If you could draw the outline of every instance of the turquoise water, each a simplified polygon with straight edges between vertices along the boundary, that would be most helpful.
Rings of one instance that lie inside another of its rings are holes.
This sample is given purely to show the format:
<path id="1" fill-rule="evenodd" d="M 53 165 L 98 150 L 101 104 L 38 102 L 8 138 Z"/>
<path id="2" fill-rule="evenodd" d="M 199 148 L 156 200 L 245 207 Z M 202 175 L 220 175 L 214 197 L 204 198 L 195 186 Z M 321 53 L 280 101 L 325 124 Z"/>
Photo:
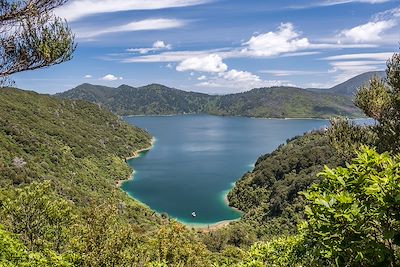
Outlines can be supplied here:
<path id="1" fill-rule="evenodd" d="M 224 200 L 227 193 L 242 175 L 253 168 L 255 162 L 259 156 L 272 151 L 288 139 L 313 129 L 317 129 L 329 125 L 329 121 L 321 120 L 296 119 L 292 120 L 260 119 L 237 117 L 222 117 L 203 115 L 188 115 L 184 116 L 159 116 L 125 117 L 126 121 L 148 130 L 157 140 L 153 149 L 128 162 L 131 167 L 135 169 L 134 179 L 123 184 L 122 189 L 136 199 L 146 204 L 159 213 L 166 213 L 171 217 L 187 224 L 207 225 L 226 220 L 232 220 L 240 217 L 240 213 L 229 207 Z M 191 214 L 195 210 L 197 218 L 192 218 Z"/>

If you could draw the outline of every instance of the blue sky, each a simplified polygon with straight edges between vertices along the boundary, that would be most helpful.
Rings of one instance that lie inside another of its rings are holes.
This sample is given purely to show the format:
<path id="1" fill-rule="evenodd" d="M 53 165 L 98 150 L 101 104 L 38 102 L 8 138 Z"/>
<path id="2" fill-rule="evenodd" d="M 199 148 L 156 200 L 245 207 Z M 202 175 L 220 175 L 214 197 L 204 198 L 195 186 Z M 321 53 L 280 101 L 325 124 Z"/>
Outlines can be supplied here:
<path id="1" fill-rule="evenodd" d="M 55 11 L 57 15 L 66 18 L 76 36 L 78 47 L 72 60 L 66 63 L 46 69 L 14 75 L 17 87 L 50 94 L 67 90 L 85 82 L 110 86 L 125 84 L 136 86 L 158 83 L 185 90 L 219 94 L 241 92 L 257 87 L 284 85 L 303 87 L 329 87 L 363 72 L 384 69 L 386 60 L 398 50 L 400 39 L 400 0 L 317 0 L 305 1 L 231 0 L 70 0 L 67 4 Z"/>

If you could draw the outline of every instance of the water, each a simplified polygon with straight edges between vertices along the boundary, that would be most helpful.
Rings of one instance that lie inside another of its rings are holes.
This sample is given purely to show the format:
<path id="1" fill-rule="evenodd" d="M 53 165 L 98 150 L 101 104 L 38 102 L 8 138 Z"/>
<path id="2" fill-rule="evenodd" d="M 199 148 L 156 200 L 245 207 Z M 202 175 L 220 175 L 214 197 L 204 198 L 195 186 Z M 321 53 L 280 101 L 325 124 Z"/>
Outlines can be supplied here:
<path id="1" fill-rule="evenodd" d="M 236 117 L 222 117 L 203 115 L 189 115 L 185 116 L 159 116 L 125 117 L 126 121 L 146 129 L 155 137 L 157 141 L 153 149 L 144 153 L 138 158 L 129 161 L 129 165 L 135 169 L 134 179 L 123 184 L 122 189 L 136 199 L 146 204 L 159 213 L 166 213 L 171 217 L 187 224 L 207 225 L 226 220 L 231 220 L 240 218 L 240 213 L 227 205 L 225 201 L 226 194 L 243 174 L 252 169 L 258 157 L 275 149 L 287 139 L 311 130 L 316 129 L 329 125 L 329 121 L 323 120 L 300 119 L 292 120 L 259 119 Z M 194 210 L 197 214 L 196 218 L 192 218 L 191 214 Z"/>

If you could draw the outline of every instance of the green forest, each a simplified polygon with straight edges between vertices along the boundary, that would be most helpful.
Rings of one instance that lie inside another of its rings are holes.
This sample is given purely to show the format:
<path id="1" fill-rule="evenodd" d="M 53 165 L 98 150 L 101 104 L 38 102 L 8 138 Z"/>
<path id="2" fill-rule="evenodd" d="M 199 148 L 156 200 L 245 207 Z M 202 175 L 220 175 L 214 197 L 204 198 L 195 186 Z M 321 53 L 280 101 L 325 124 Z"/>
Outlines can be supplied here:
<path id="1" fill-rule="evenodd" d="M 122 85 L 116 88 L 87 84 L 83 84 L 75 88 L 55 95 L 59 97 L 69 99 L 81 99 L 102 105 L 118 115 L 160 115 L 183 114 L 206 114 L 224 116 L 235 116 L 281 118 L 328 118 L 335 116 L 359 117 L 363 115 L 352 101 L 353 95 L 344 95 L 339 92 L 327 90 L 317 90 L 313 91 L 292 87 L 282 87 L 260 88 L 241 93 L 222 95 L 211 95 L 193 92 L 189 92 L 171 88 L 158 84 L 153 84 L 137 88 L 126 85 Z M 362 84 L 368 80 L 358 80 L 356 84 Z M 357 88 L 351 85 L 353 91 Z"/>
<path id="2" fill-rule="evenodd" d="M 400 54 L 395 54 L 388 64 L 386 81 L 377 77 L 360 89 L 355 98 L 355 104 L 377 123 L 372 126 L 357 126 L 345 119 L 334 119 L 330 128 L 295 137 L 280 146 L 273 152 L 259 158 L 253 171 L 245 174 L 228 195 L 230 204 L 244 212 L 242 219 L 216 231 L 206 232 L 189 228 L 164 216 L 160 216 L 128 196 L 115 186 L 117 182 L 132 174 L 124 159 L 136 151 L 150 145 L 151 136 L 143 130 L 129 126 L 116 116 L 98 105 L 79 100 L 66 100 L 11 88 L 1 88 L 0 93 L 0 150 L 0 173 L 1 177 L 0 204 L 0 262 L 2 266 L 398 266 L 400 262 L 400 154 L 400 121 Z"/>

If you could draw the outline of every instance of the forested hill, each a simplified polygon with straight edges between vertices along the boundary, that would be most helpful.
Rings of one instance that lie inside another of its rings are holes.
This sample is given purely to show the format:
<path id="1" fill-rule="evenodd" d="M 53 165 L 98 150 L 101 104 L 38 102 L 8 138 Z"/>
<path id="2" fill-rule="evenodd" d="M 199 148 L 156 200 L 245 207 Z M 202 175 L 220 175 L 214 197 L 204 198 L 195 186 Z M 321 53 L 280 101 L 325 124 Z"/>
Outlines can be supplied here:
<path id="1" fill-rule="evenodd" d="M 126 85 L 122 85 L 117 88 L 107 87 L 89 84 L 85 83 L 73 89 L 57 95 L 59 97 L 71 99 L 81 99 L 96 103 L 101 104 L 109 109 L 113 112 L 120 115 L 140 115 L 144 114 L 153 115 L 158 114 L 167 115 L 174 114 L 197 113 L 202 112 L 203 109 L 213 97 L 205 94 L 182 91 L 157 84 L 153 84 L 137 88 Z"/>
<path id="2" fill-rule="evenodd" d="M 124 162 L 124 158 L 131 155 L 135 151 L 149 146 L 151 137 L 148 133 L 139 128 L 130 126 L 108 111 L 88 102 L 79 100 L 61 100 L 50 96 L 9 88 L 0 88 L 0 186 L 24 185 L 36 181 L 50 180 L 59 194 L 69 199 L 79 206 L 85 207 L 89 201 L 102 201 L 113 199 L 112 195 L 116 195 L 115 185 L 117 180 L 124 179 L 130 175 L 131 171 Z M 119 196 L 114 201 L 122 200 Z"/>
<path id="3" fill-rule="evenodd" d="M 58 97 L 72 99 L 82 99 L 96 103 L 108 108 L 113 112 L 120 115 L 151 115 L 194 114 L 203 113 L 215 115 L 225 115 L 280 118 L 292 117 L 297 118 L 305 117 L 320 118 L 327 118 L 337 115 L 356 117 L 361 115 L 359 111 L 354 105 L 350 97 L 322 92 L 311 92 L 303 89 L 290 87 L 276 87 L 255 89 L 242 93 L 226 95 L 210 95 L 180 90 L 157 84 L 136 88 L 125 85 L 115 88 L 87 84 L 83 84 L 75 88 L 57 95 Z"/>
<path id="4" fill-rule="evenodd" d="M 194 231 L 188 229 L 182 225 L 159 216 L 142 204 L 134 200 L 116 186 L 117 182 L 130 176 L 132 171 L 125 162 L 125 157 L 130 156 L 137 150 L 149 147 L 151 136 L 143 130 L 129 125 L 106 109 L 82 100 L 66 100 L 12 88 L 0 88 L 0 266 L 38 266 L 43 267 L 60 266 L 211 266 L 210 253 Z"/>

